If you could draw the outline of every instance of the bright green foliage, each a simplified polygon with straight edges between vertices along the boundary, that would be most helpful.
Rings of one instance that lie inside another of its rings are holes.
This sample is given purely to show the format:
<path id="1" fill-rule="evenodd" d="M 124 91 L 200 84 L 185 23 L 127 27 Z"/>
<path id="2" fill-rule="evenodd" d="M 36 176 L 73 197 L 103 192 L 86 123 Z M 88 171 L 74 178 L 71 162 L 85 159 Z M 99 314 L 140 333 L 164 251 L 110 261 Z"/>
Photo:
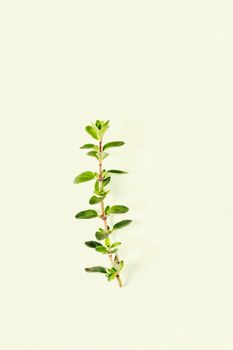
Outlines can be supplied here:
<path id="1" fill-rule="evenodd" d="M 96 157 L 94 158 L 98 159 L 98 152 L 93 150 L 94 151 L 91 151 L 87 152 L 87 155 L 92 157 Z"/>
<path id="2" fill-rule="evenodd" d="M 79 175 L 74 179 L 74 183 L 77 184 L 88 181 L 92 180 L 96 177 L 96 173 L 94 173 L 90 171 L 85 171 L 87 172 L 84 172 Z"/>
<path id="3" fill-rule="evenodd" d="M 87 126 L 86 129 L 87 133 L 93 137 L 94 139 L 98 140 L 99 138 L 99 133 L 98 135 L 99 131 L 95 128 L 97 127 L 91 126 Z"/>
<path id="4" fill-rule="evenodd" d="M 84 145 L 79 148 L 82 149 L 90 149 L 95 147 L 95 145 L 93 144 L 84 144 Z"/>
<path id="5" fill-rule="evenodd" d="M 111 169 L 112 170 L 108 170 L 108 171 L 104 173 L 110 176 L 110 175 L 114 175 L 117 174 L 115 175 L 122 174 L 127 174 L 127 172 L 121 170 L 117 170 Z"/>
<path id="6" fill-rule="evenodd" d="M 99 203 L 106 197 L 98 197 L 94 195 L 94 196 L 91 197 L 89 201 L 89 204 L 93 204 L 91 205 Z"/>
<path id="7" fill-rule="evenodd" d="M 107 248 L 103 246 L 98 246 L 100 247 L 97 247 L 94 249 L 98 252 L 105 254 L 107 253 Z"/>
<path id="8" fill-rule="evenodd" d="M 92 266 L 94 267 L 85 268 L 85 271 L 88 272 L 96 272 L 105 273 L 105 274 L 107 273 L 107 269 L 101 266 Z"/>
<path id="9" fill-rule="evenodd" d="M 106 122 L 97 120 L 95 124 L 89 125 L 85 128 L 88 134 L 92 136 L 95 139 L 101 141 L 106 131 L 108 130 L 109 126 L 109 121 Z"/>
<path id="10" fill-rule="evenodd" d="M 110 206 L 106 206 L 105 210 L 105 214 L 108 216 L 110 208 Z"/>
<path id="11" fill-rule="evenodd" d="M 125 206 L 119 205 L 115 205 L 111 207 L 110 208 L 108 212 L 108 214 L 122 214 L 127 212 L 130 210 Z"/>
<path id="12" fill-rule="evenodd" d="M 105 244 L 108 249 L 111 245 L 111 242 L 109 237 L 108 236 L 105 240 Z"/>
<path id="13" fill-rule="evenodd" d="M 95 234 L 97 240 L 102 240 L 108 237 L 111 232 L 112 231 L 104 231 L 104 230 L 100 228 Z"/>
<path id="14" fill-rule="evenodd" d="M 104 152 L 99 152 L 99 156 L 98 159 L 103 160 L 110 155 L 108 154 L 110 153 Z"/>
<path id="15" fill-rule="evenodd" d="M 111 177 L 108 177 L 103 180 L 103 185 L 104 187 L 108 185 L 111 180 Z"/>
<path id="16" fill-rule="evenodd" d="M 94 218 L 98 216 L 98 213 L 94 210 L 84 210 L 86 211 L 82 211 L 78 213 L 77 213 L 75 217 L 78 219 L 87 219 Z"/>
<path id="17" fill-rule="evenodd" d="M 122 141 L 112 141 L 114 142 L 110 142 L 106 144 L 103 146 L 103 150 L 114 147 L 118 147 L 124 145 L 124 142 Z"/>
<path id="18" fill-rule="evenodd" d="M 85 245 L 91 248 L 96 248 L 98 246 L 102 246 L 102 244 L 98 242 L 94 241 L 89 241 L 85 242 Z"/>
<path id="19" fill-rule="evenodd" d="M 111 270 L 106 274 L 108 281 L 111 281 L 116 278 L 116 271 L 112 268 L 113 269 L 109 269 Z"/>
<path id="20" fill-rule="evenodd" d="M 114 248 L 122 244 L 120 243 L 122 242 L 117 242 L 113 244 L 112 244 L 110 248 Z"/>
<path id="21" fill-rule="evenodd" d="M 128 225 L 133 221 L 131 220 L 124 220 L 122 221 L 121 221 L 113 225 L 113 230 L 116 230 L 124 227 Z"/>
<path id="22" fill-rule="evenodd" d="M 124 264 L 123 260 L 120 260 L 118 254 L 118 248 L 121 244 L 121 242 L 112 242 L 112 232 L 129 225 L 133 220 L 123 220 L 114 224 L 110 230 L 107 221 L 111 214 L 123 214 L 129 211 L 128 207 L 121 205 L 104 206 L 104 202 L 110 191 L 106 186 L 110 183 L 112 175 L 128 174 L 126 171 L 118 170 L 114 169 L 106 170 L 103 167 L 103 160 L 110 155 L 106 151 L 107 149 L 119 147 L 124 145 L 124 141 L 113 141 L 103 144 L 103 138 L 109 127 L 109 121 L 96 120 L 96 122 L 86 126 L 85 130 L 91 137 L 97 141 L 96 143 L 87 143 L 79 148 L 88 150 L 87 155 L 95 158 L 98 162 L 98 172 L 86 171 L 78 175 L 74 180 L 75 184 L 94 180 L 93 193 L 89 201 L 90 206 L 99 204 L 100 208 L 99 212 L 92 209 L 88 209 L 77 213 L 75 217 L 78 219 L 89 219 L 99 217 L 103 223 L 103 228 L 98 229 L 95 234 L 97 241 L 93 240 L 85 242 L 85 245 L 99 253 L 107 255 L 111 258 L 111 268 L 106 268 L 102 266 L 94 266 L 85 268 L 85 271 L 90 272 L 97 272 L 105 274 L 108 281 L 115 279 L 117 279 L 120 287 L 121 285 L 120 273 L 123 268 Z"/>

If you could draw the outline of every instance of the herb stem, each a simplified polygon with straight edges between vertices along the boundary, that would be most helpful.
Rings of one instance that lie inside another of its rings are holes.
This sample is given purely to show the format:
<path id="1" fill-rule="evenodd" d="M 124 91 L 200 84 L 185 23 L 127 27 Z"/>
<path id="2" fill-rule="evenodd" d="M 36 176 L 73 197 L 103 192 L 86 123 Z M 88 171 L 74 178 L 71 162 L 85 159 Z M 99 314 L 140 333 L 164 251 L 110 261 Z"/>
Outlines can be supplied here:
<path id="1" fill-rule="evenodd" d="M 102 140 L 100 140 L 99 143 L 99 172 L 98 174 L 99 188 L 101 190 L 103 186 L 102 164 L 102 157 L 100 156 L 103 150 L 102 147 Z M 104 207 L 104 201 L 103 199 L 100 203 L 101 215 L 103 222 L 105 232 L 106 231 L 108 231 L 107 216 L 106 218 Z M 122 282 L 119 271 L 116 276 L 119 286 L 120 287 L 124 286 L 123 285 Z M 112 254 L 108 254 L 110 261 L 113 267 L 114 263 L 112 258 Z M 119 262 L 119 258 L 117 254 L 116 256 Z"/>

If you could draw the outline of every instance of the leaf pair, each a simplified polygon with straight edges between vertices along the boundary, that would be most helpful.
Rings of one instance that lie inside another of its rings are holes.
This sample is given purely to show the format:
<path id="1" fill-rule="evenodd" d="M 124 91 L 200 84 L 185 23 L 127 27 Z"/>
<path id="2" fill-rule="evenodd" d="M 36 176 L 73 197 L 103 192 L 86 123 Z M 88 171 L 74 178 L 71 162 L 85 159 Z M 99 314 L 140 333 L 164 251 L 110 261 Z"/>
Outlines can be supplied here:
<path id="1" fill-rule="evenodd" d="M 75 217 L 78 219 L 88 219 L 97 217 L 98 215 L 97 211 L 90 209 L 82 211 L 78 213 L 77 213 Z M 125 206 L 118 205 L 114 205 L 116 206 L 108 207 L 107 215 L 112 214 L 120 214 L 128 212 L 129 209 Z M 103 199 L 100 200 L 100 196 L 99 198 L 96 196 L 91 197 L 93 204 L 95 204 L 102 201 Z M 95 197 L 94 199 L 92 198 Z M 127 221 L 126 219 L 125 221 Z"/>
<path id="2" fill-rule="evenodd" d="M 103 137 L 106 131 L 108 130 L 109 126 L 109 121 L 106 122 L 97 120 L 95 124 L 89 125 L 85 127 L 86 132 L 95 139 L 99 141 L 102 140 Z"/>
<path id="3" fill-rule="evenodd" d="M 105 254 L 108 252 L 106 247 L 104 247 L 101 243 L 94 241 L 87 241 L 86 243 L 85 241 L 85 246 L 86 244 L 89 248 L 93 248 L 98 252 Z"/>
<path id="4" fill-rule="evenodd" d="M 82 173 L 75 177 L 74 182 L 76 184 L 89 181 L 94 179 L 97 178 L 97 174 L 96 172 L 86 171 Z M 109 177 L 114 174 L 126 174 L 126 172 L 125 171 L 117 170 L 107 170 L 109 171 L 104 171 L 103 174 L 104 177 L 103 184 L 105 187 L 110 181 L 110 180 Z M 95 154 L 95 151 L 91 151 L 94 152 Z M 109 180 L 107 180 L 108 178 Z"/>
<path id="5" fill-rule="evenodd" d="M 123 260 L 119 261 L 118 262 L 116 265 L 115 260 L 114 258 L 114 265 L 111 269 L 107 269 L 106 274 L 106 278 L 107 276 L 108 281 L 112 281 L 113 280 L 118 276 L 119 276 L 119 272 L 123 269 L 124 265 L 124 261 Z"/>
<path id="6" fill-rule="evenodd" d="M 111 232 L 110 230 L 108 231 L 106 231 L 101 228 L 99 228 L 99 229 L 95 234 L 96 239 L 100 241 L 108 237 Z"/>
<path id="7" fill-rule="evenodd" d="M 107 186 L 111 179 L 109 176 L 108 178 L 104 179 L 101 181 L 97 180 L 94 185 L 94 193 L 98 196 L 102 197 L 106 197 L 106 196 L 109 192 L 111 190 L 106 190 L 105 187 Z"/>
<path id="8" fill-rule="evenodd" d="M 107 143 L 103 146 L 103 150 L 105 150 L 111 148 L 118 147 L 124 145 L 124 142 L 122 141 L 114 141 Z M 84 144 L 84 145 L 79 148 L 81 149 L 95 149 L 93 150 L 98 151 L 98 146 L 94 144 L 88 143 L 89 144 Z"/>
<path id="9" fill-rule="evenodd" d="M 102 266 L 95 266 L 87 268 L 85 268 L 86 273 L 87 272 L 91 272 L 96 273 L 94 272 L 102 273 L 106 274 L 108 281 L 112 281 L 113 280 L 118 276 L 119 272 L 123 269 L 124 265 L 124 261 L 122 259 L 116 267 L 116 265 L 109 269 L 106 268 Z"/>

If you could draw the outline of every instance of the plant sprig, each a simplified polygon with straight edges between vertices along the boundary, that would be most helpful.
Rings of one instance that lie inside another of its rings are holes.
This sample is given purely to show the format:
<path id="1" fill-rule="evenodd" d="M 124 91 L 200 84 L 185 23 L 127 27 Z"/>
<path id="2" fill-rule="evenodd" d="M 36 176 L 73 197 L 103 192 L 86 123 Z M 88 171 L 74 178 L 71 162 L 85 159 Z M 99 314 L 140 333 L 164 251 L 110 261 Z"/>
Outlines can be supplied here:
<path id="1" fill-rule="evenodd" d="M 103 228 L 98 229 L 95 234 L 96 241 L 86 241 L 84 245 L 104 255 L 108 255 L 111 265 L 109 268 L 101 266 L 96 266 L 85 268 L 85 272 L 95 272 L 104 273 L 106 276 L 108 281 L 117 280 L 120 287 L 122 287 L 122 282 L 120 274 L 124 266 L 124 261 L 119 259 L 118 249 L 122 242 L 113 242 L 111 235 L 113 231 L 123 228 L 131 223 L 133 220 L 123 220 L 116 223 L 110 228 L 107 222 L 109 215 L 122 214 L 129 212 L 128 206 L 120 205 L 105 206 L 104 201 L 109 194 L 110 190 L 106 188 L 110 182 L 112 176 L 117 175 L 126 174 L 127 172 L 117 169 L 103 170 L 103 160 L 110 155 L 105 151 L 111 148 L 119 147 L 124 145 L 124 141 L 114 141 L 103 144 L 103 138 L 106 132 L 109 128 L 109 121 L 102 121 L 98 120 L 85 128 L 87 133 L 98 142 L 98 144 L 88 143 L 80 147 L 81 149 L 88 150 L 87 155 L 96 158 L 98 161 L 98 172 L 89 171 L 85 171 L 75 177 L 74 182 L 76 184 L 94 180 L 93 194 L 89 200 L 89 205 L 99 205 L 100 207 L 99 211 L 92 209 L 88 209 L 78 212 L 75 217 L 78 219 L 83 219 L 100 218 L 103 223 Z"/>

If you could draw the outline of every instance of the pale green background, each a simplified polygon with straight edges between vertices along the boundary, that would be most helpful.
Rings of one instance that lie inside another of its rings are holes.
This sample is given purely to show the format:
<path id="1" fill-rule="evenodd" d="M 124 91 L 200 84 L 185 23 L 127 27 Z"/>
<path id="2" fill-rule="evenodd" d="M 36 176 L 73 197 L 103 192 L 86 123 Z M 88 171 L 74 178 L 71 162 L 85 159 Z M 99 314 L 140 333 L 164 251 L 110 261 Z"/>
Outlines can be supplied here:
<path id="1" fill-rule="evenodd" d="M 66 0 L 16 1 L 1 1 L 0 10 L 0 84 L 1 144 L 1 227 L 0 258 L 1 328 L 0 349 L 5 350 L 132 350 L 232 350 L 233 293 L 232 154 L 232 111 L 233 74 L 232 63 L 233 6 L 231 1 L 196 1 Z M 121 139 L 126 141 L 126 147 L 112 151 L 112 156 L 106 162 L 106 167 L 129 170 L 129 176 L 115 178 L 109 203 L 129 205 L 131 212 L 124 217 L 134 219 L 134 224 L 128 229 L 119 231 L 118 236 L 123 242 L 121 254 L 127 264 L 123 277 L 126 287 L 121 290 L 114 283 L 107 283 L 102 275 L 89 276 L 82 270 L 85 266 L 107 262 L 104 256 L 96 254 L 83 246 L 83 241 L 92 239 L 98 220 L 78 222 L 73 218 L 77 211 L 88 208 L 88 199 L 91 193 L 90 183 L 77 186 L 72 184 L 73 177 L 82 171 L 95 169 L 95 160 L 84 156 L 79 146 L 90 139 L 84 132 L 85 123 L 97 118 L 112 119 L 108 140 Z"/>

